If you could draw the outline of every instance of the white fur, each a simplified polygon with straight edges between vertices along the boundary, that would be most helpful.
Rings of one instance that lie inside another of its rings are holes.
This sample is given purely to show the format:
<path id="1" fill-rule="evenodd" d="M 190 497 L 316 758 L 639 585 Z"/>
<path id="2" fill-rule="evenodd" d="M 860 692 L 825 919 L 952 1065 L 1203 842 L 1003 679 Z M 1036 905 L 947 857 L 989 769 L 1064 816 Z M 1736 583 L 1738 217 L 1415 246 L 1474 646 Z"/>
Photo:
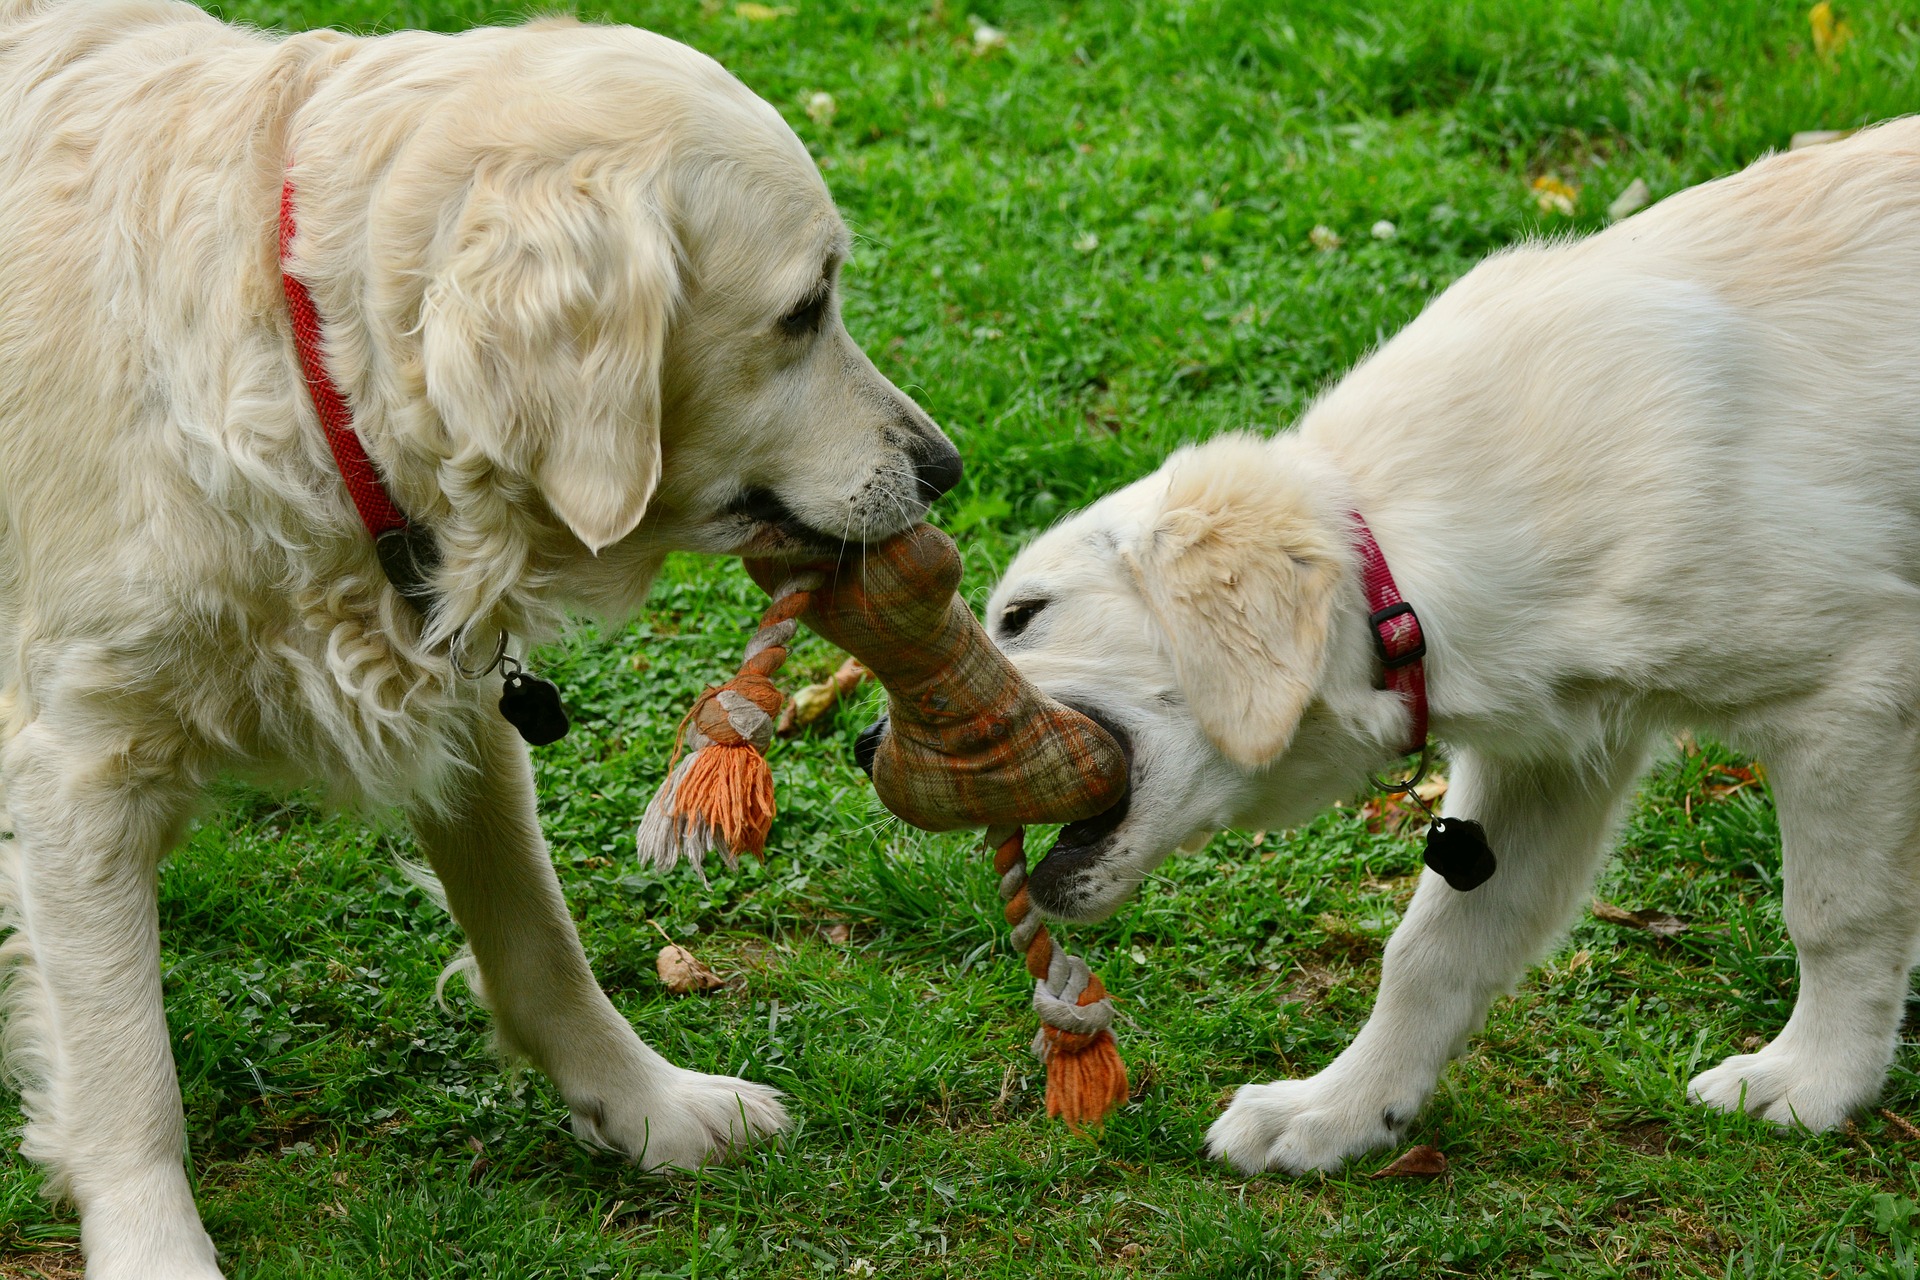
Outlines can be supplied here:
<path id="1" fill-rule="evenodd" d="M 1432 732 L 1454 761 L 1446 812 L 1483 821 L 1501 862 L 1493 879 L 1465 894 L 1428 872 L 1386 952 L 1377 1007 L 1350 1047 L 1314 1078 L 1245 1087 L 1210 1132 L 1210 1150 L 1244 1169 L 1323 1170 L 1396 1139 L 1485 1014 L 1576 912 L 1654 742 L 1682 726 L 1710 732 L 1767 761 L 1784 831 L 1787 923 L 1800 957 L 1801 997 L 1778 1039 L 1697 1076 L 1688 1092 L 1705 1104 L 1826 1130 L 1872 1100 L 1891 1061 L 1920 929 L 1920 793 L 1895 782 L 1920 770 L 1920 144 L 1920 120 L 1903 120 L 1834 145 L 1771 158 L 1578 243 L 1517 249 L 1484 262 L 1318 402 L 1289 436 L 1225 438 L 1177 453 L 1160 472 L 1072 517 L 1021 553 L 992 597 L 989 622 L 1017 665 L 1055 695 L 1099 711 L 1131 735 L 1134 791 L 1127 819 L 1077 873 L 1034 893 L 1047 911 L 1087 919 L 1107 913 L 1185 838 L 1226 825 L 1292 826 L 1393 758 L 1410 729 L 1405 706 L 1380 686 L 1347 513 L 1364 515 L 1427 635 Z"/>
<path id="2" fill-rule="evenodd" d="M 550 634 L 565 609 L 631 615 L 668 550 L 784 555 L 889 535 L 918 519 L 934 489 L 915 469 L 955 457 L 939 431 L 853 345 L 830 298 L 848 237 L 805 150 L 774 112 L 707 58 L 647 32 L 558 21 L 451 36 L 255 35 L 172 0 L 0 0 L 0 792 L 8 1060 L 30 1117 L 23 1147 L 80 1206 L 90 1276 L 158 1280 L 218 1274 L 182 1168 L 183 1125 L 160 999 L 154 872 L 212 776 L 320 786 L 345 804 L 404 806 L 469 942 L 504 1044 L 551 1075 L 585 1134 L 650 1165 L 688 1166 L 787 1123 L 771 1089 L 676 1069 L 644 1046 L 593 983 L 540 835 L 525 750 L 492 709 L 499 684 L 456 677 L 448 649 L 484 655 L 502 630 L 529 641 Z M 298 189 L 292 265 L 318 302 L 330 366 L 393 496 L 439 545 L 438 606 L 424 624 L 385 582 L 335 469 L 297 367 L 276 259 L 279 194 L 288 173 Z M 826 298 L 817 326 L 781 325 L 811 296 Z"/>

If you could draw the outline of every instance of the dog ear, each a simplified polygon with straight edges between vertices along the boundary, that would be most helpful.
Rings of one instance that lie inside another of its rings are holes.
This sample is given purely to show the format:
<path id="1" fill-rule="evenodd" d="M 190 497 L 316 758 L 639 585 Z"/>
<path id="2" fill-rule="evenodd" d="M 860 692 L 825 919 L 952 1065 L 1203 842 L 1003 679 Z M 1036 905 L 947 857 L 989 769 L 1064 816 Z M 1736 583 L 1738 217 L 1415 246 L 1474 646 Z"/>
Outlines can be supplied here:
<path id="1" fill-rule="evenodd" d="M 554 165 L 520 169 L 502 165 L 478 174 L 458 222 L 453 253 L 426 290 L 421 324 L 428 401 L 453 436 L 469 440 L 505 471 L 529 479 L 562 522 L 594 552 L 626 536 L 644 516 L 661 471 L 660 387 L 665 337 L 679 291 L 674 244 L 657 212 Z"/>
<path id="2" fill-rule="evenodd" d="M 1254 437 L 1228 437 L 1173 460 L 1164 502 L 1139 544 L 1126 555 L 1139 587 L 1170 648 L 1177 679 L 1199 726 L 1224 755 L 1245 768 L 1260 768 L 1286 751 L 1323 674 L 1332 608 L 1344 562 L 1296 481 L 1273 466 L 1267 443 Z"/>

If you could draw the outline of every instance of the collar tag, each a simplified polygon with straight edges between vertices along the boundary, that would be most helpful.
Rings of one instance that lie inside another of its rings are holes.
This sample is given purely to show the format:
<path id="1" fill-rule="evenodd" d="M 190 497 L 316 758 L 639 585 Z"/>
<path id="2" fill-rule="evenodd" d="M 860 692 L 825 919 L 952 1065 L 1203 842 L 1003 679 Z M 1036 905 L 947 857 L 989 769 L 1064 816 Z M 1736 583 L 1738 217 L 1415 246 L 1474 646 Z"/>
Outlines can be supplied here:
<path id="1" fill-rule="evenodd" d="M 423 616 L 429 611 L 435 598 L 429 579 L 439 563 L 438 547 L 432 536 L 421 526 L 408 524 L 384 531 L 375 538 L 376 555 L 385 576 L 403 598 Z"/>

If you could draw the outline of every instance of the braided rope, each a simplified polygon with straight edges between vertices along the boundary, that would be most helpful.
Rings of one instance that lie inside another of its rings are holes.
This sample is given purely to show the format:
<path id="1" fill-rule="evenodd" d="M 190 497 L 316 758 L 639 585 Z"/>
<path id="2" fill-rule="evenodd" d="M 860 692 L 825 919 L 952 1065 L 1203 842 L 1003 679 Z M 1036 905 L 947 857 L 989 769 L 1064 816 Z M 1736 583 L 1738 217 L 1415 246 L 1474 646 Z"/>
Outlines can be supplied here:
<path id="1" fill-rule="evenodd" d="M 704 882 L 706 855 L 718 851 L 729 869 L 736 867 L 742 850 L 762 854 L 774 814 L 772 778 L 764 757 L 772 737 L 783 696 L 770 679 L 784 663 L 811 592 L 824 582 L 821 573 L 809 570 L 789 577 L 777 590 L 745 652 L 741 667 L 733 679 L 704 691 L 682 722 L 674 762 L 667 778 L 650 803 L 635 835 L 640 858 L 665 873 L 684 856 Z"/>
<path id="2" fill-rule="evenodd" d="M 1069 953 L 1054 939 L 1029 899 L 1023 827 L 997 826 L 986 830 L 986 846 L 992 850 L 1005 915 L 1015 949 L 1023 954 L 1034 985 L 1032 1004 L 1042 1023 L 1031 1049 L 1048 1070 L 1047 1105 L 1049 1115 L 1062 1117 L 1074 1128 L 1098 1121 L 1127 1097 L 1128 1083 L 1112 1032 L 1114 1005 L 1102 982 L 1080 958 Z"/>

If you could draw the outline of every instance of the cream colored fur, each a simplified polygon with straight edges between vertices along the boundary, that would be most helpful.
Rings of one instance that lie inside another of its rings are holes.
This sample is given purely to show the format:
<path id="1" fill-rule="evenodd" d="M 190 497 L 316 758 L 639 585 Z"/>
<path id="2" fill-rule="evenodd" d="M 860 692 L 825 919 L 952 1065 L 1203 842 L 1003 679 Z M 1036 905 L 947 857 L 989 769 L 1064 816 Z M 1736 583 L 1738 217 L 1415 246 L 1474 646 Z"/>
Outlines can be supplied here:
<path id="1" fill-rule="evenodd" d="M 1702 1104 L 1826 1130 L 1873 1100 L 1892 1059 L 1920 929 L 1920 791 L 1900 783 L 1920 770 L 1920 120 L 1900 120 L 1834 145 L 1773 157 L 1577 243 L 1520 248 L 1484 262 L 1314 405 L 1294 432 L 1269 440 L 1235 435 L 1179 452 L 1157 473 L 1069 519 L 1020 554 L 991 598 L 990 625 L 1017 665 L 1055 696 L 1097 711 L 1129 732 L 1135 757 L 1127 819 L 1056 883 L 1037 870 L 1029 889 L 1054 914 L 1088 919 L 1108 913 L 1174 848 L 1222 826 L 1288 827 L 1365 785 L 1406 740 L 1408 710 L 1379 683 L 1348 513 L 1366 518 L 1427 635 L 1432 734 L 1453 760 L 1446 812 L 1483 821 L 1501 864 L 1485 886 L 1460 894 L 1428 872 L 1387 948 L 1376 1010 L 1348 1049 L 1313 1078 L 1246 1086 L 1210 1132 L 1209 1149 L 1243 1169 L 1325 1170 L 1398 1137 L 1487 1012 L 1577 911 L 1653 746 L 1678 728 L 1708 731 L 1767 761 L 1785 842 L 1785 917 L 1800 959 L 1800 999 L 1777 1039 L 1697 1075 L 1688 1092 Z"/>
<path id="2" fill-rule="evenodd" d="M 0 742 L 9 1064 L 30 1117 L 23 1147 L 80 1206 L 90 1276 L 152 1280 L 218 1274 L 182 1168 L 183 1126 L 160 999 L 154 874 L 208 781 L 220 773 L 321 788 L 348 805 L 402 805 L 469 941 L 504 1043 L 552 1076 L 583 1134 L 650 1165 L 690 1165 L 787 1122 L 770 1089 L 673 1067 L 644 1046 L 593 983 L 540 835 L 525 750 L 492 709 L 500 684 L 456 677 L 449 650 L 484 656 L 502 630 L 524 642 L 551 634 L 565 610 L 630 616 L 668 550 L 793 554 L 901 530 L 958 471 L 951 446 L 844 333 L 832 295 L 847 235 L 805 150 L 774 112 L 708 59 L 659 36 L 565 22 L 446 35 L 262 37 L 170 0 L 8 0 L 0 5 Z M 278 196 L 290 173 L 300 222 L 290 259 L 324 317 L 328 361 L 389 490 L 441 549 L 437 606 L 424 625 L 384 580 L 329 454 L 296 364 L 277 261 Z"/>

